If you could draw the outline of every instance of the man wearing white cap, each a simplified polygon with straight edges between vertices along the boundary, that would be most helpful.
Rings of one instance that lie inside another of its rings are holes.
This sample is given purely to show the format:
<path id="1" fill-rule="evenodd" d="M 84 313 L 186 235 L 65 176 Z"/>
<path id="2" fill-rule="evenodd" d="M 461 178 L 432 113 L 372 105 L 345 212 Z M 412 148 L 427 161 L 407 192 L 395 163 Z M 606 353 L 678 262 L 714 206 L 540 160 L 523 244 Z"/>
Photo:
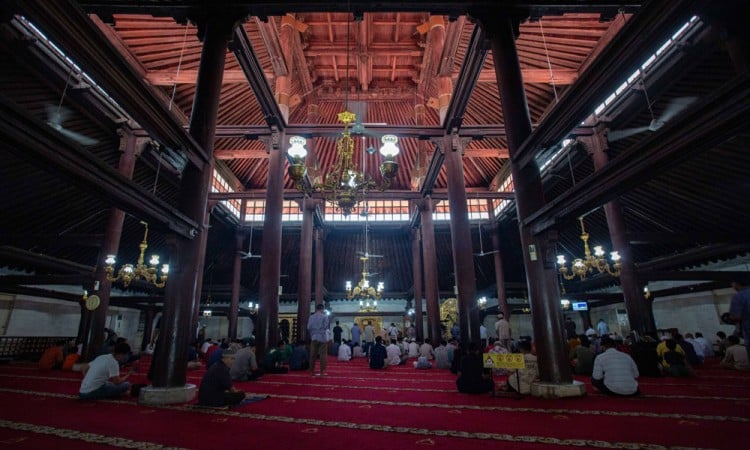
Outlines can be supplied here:
<path id="1" fill-rule="evenodd" d="M 504 313 L 498 313 L 498 319 L 495 325 L 495 330 L 498 337 L 498 340 L 502 342 L 503 346 L 507 349 L 511 349 L 511 331 L 509 323 L 504 317 Z"/>

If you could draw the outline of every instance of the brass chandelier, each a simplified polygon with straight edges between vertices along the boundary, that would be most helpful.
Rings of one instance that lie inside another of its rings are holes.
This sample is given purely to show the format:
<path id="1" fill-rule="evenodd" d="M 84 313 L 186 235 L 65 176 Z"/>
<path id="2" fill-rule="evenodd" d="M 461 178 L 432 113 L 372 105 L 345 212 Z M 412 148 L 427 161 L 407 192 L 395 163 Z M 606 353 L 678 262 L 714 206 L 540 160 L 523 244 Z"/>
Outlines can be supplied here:
<path id="1" fill-rule="evenodd" d="M 574 259 L 571 267 L 569 269 L 564 255 L 557 255 L 557 261 L 559 268 L 559 272 L 565 280 L 571 280 L 578 276 L 581 280 L 585 279 L 588 274 L 592 274 L 595 270 L 599 273 L 606 273 L 613 276 L 618 277 L 620 274 L 621 263 L 618 251 L 614 251 L 610 252 L 611 264 L 605 258 L 605 252 L 602 246 L 595 246 L 593 256 L 588 243 L 589 235 L 585 230 L 583 217 L 579 218 L 581 229 L 581 233 L 580 237 L 584 244 L 584 257 Z"/>
<path id="2" fill-rule="evenodd" d="M 350 125 L 356 121 L 356 115 L 348 110 L 338 113 L 338 120 L 344 124 L 344 130 L 336 142 L 337 156 L 335 164 L 326 175 L 322 183 L 315 183 L 306 188 L 304 180 L 307 171 L 305 160 L 308 151 L 304 148 L 307 139 L 299 136 L 290 136 L 290 146 L 288 153 L 291 160 L 288 170 L 289 177 L 296 182 L 296 188 L 307 193 L 322 192 L 326 201 L 332 204 L 346 216 L 357 209 L 358 203 L 362 201 L 367 190 L 376 188 L 380 190 L 388 189 L 398 170 L 398 164 L 394 159 L 400 151 L 397 145 L 398 137 L 390 134 L 382 136 L 381 141 L 383 145 L 379 151 L 385 158 L 379 167 L 383 180 L 379 185 L 363 171 L 358 171 L 353 160 L 355 141 L 351 135 Z"/>
<path id="3" fill-rule="evenodd" d="M 361 311 L 363 307 L 374 307 L 375 311 L 377 308 L 377 301 L 381 298 L 384 287 L 384 282 L 378 282 L 376 287 L 371 286 L 368 277 L 370 274 L 367 268 L 367 262 L 369 258 L 365 256 L 360 257 L 363 263 L 362 278 L 354 287 L 351 281 L 346 281 L 345 286 L 348 300 L 359 299 L 360 309 Z"/>
<path id="4" fill-rule="evenodd" d="M 127 288 L 131 282 L 138 280 L 142 280 L 153 285 L 158 288 L 164 288 L 168 277 L 169 268 L 169 264 L 163 264 L 160 270 L 156 267 L 159 265 L 159 256 L 154 254 L 149 261 L 149 266 L 145 265 L 144 258 L 147 247 L 148 223 L 141 221 L 145 228 L 143 240 L 139 245 L 140 253 L 136 264 L 126 264 L 121 267 L 115 276 L 113 275 L 115 270 L 116 256 L 111 254 L 106 256 L 105 263 L 105 269 L 106 279 L 112 282 L 122 281 L 123 287 Z M 160 271 L 162 275 L 156 275 Z"/>

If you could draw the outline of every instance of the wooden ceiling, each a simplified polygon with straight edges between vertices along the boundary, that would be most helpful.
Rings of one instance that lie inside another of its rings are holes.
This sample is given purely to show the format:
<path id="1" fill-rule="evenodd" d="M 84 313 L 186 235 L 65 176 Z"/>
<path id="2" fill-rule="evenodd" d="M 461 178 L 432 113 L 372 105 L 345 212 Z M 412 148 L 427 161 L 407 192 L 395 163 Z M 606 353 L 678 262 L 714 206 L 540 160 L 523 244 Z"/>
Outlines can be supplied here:
<path id="1" fill-rule="evenodd" d="M 335 140 L 340 128 L 335 115 L 346 108 L 362 113 L 368 135 L 357 138 L 359 154 L 372 178 L 378 178 L 379 154 L 369 155 L 361 149 L 377 145 L 378 134 L 400 129 L 400 167 L 391 191 L 418 193 L 435 149 L 434 143 L 416 136 L 434 134 L 451 125 L 441 122 L 440 95 L 455 90 L 470 63 L 481 63 L 473 86 L 449 101 L 464 104 L 460 115 L 452 118 L 470 139 L 464 154 L 465 186 L 478 194 L 496 189 L 499 175 L 507 171 L 508 153 L 491 50 L 476 54 L 476 24 L 459 3 L 438 2 L 422 11 L 412 2 L 397 8 L 390 2 L 380 2 L 368 9 L 357 2 L 350 13 L 338 3 L 260 3 L 241 25 L 264 74 L 262 79 L 268 91 L 275 94 L 285 78 L 289 80 L 287 128 L 310 136 L 308 166 L 322 175 L 336 159 Z M 622 197 L 628 229 L 640 236 L 635 253 L 640 264 L 705 245 L 727 245 L 726 249 L 686 264 L 744 253 L 733 217 L 749 217 L 743 199 L 748 187 L 737 178 L 750 166 L 745 138 L 738 136 L 706 153 L 631 190 Z M 15 257 L 4 257 L 4 267 L 35 270 L 10 248 L 46 255 L 88 267 L 94 265 L 112 197 L 89 191 L 85 180 L 74 181 L 19 151 L 3 154 L 3 215 L 12 218 L 1 225 L 3 243 Z M 178 124 L 185 126 L 190 117 L 202 45 L 184 2 L 79 2 L 70 3 L 83 11 L 117 54 L 147 85 L 144 91 L 167 106 Z M 576 81 L 625 26 L 638 6 L 630 1 L 621 14 L 610 5 L 552 8 L 549 1 L 526 10 L 516 39 L 533 126 L 546 120 Z M 117 112 L 91 101 L 79 73 L 66 71 L 53 58 L 21 45 L 16 26 L 5 24 L 2 45 L 2 95 L 44 125 L 47 106 L 62 103 L 73 111 L 65 127 L 99 141 L 85 149 L 91 158 L 113 168 L 118 164 Z M 214 152 L 217 166 L 237 190 L 262 199 L 269 173 L 265 145 L 254 138 L 259 130 L 268 130 L 267 112 L 230 48 L 227 54 Z M 672 98 L 708 95 L 735 76 L 724 47 L 706 32 L 680 47 L 681 57 L 648 80 L 655 114 L 665 109 Z M 394 296 L 412 291 L 409 226 L 373 227 L 372 252 L 389 255 L 379 268 Z M 207 253 L 204 293 L 230 285 L 234 223 L 215 208 Z M 334 293 L 358 272 L 346 273 L 349 254 L 363 242 L 361 226 L 347 228 L 329 224 L 325 289 Z M 147 148 L 136 163 L 133 183 L 167 205 L 174 205 L 180 176 Z M 593 173 L 589 156 L 576 146 L 567 160 L 554 165 L 544 180 L 548 200 L 564 194 Z M 513 207 L 499 221 L 506 279 L 521 294 L 524 278 Z M 636 88 L 628 101 L 611 111 L 613 130 L 649 123 L 650 112 Z M 448 224 L 438 226 L 440 290 L 451 293 L 452 259 Z M 142 234 L 137 215 L 126 217 L 121 260 L 132 260 Z M 495 281 L 492 257 L 475 258 L 478 289 L 491 289 Z M 283 267 L 295 267 L 299 252 L 295 225 L 284 231 Z M 257 294 L 257 259 L 245 263 L 242 294 Z M 586 221 L 594 240 L 607 241 L 606 223 L 599 209 Z M 580 247 L 576 223 L 561 228 L 560 246 L 573 252 Z M 611 144 L 611 157 L 625 152 L 648 136 L 648 132 Z M 128 103 L 130 93 L 112 92 L 127 114 L 136 117 L 138 102 Z M 284 292 L 293 297 L 296 290 L 296 275 L 282 267 Z M 157 227 L 151 234 L 150 248 L 163 252 L 164 236 Z M 656 233 L 675 232 L 680 239 L 665 243 L 653 240 Z M 444 168 L 436 176 L 434 190 L 443 190 L 448 186 Z M 259 249 L 262 230 L 255 229 L 253 248 Z M 479 248 L 478 227 L 472 226 L 474 248 Z M 705 214 L 723 218 L 717 228 Z M 76 47 L 60 44 L 75 59 Z M 485 248 L 491 240 L 487 226 L 483 238 Z M 287 178 L 285 188 L 292 193 L 295 184 Z M 88 61 L 76 61 L 88 73 Z M 656 49 L 642 49 L 644 57 Z M 697 243 L 685 236 L 701 236 Z"/>

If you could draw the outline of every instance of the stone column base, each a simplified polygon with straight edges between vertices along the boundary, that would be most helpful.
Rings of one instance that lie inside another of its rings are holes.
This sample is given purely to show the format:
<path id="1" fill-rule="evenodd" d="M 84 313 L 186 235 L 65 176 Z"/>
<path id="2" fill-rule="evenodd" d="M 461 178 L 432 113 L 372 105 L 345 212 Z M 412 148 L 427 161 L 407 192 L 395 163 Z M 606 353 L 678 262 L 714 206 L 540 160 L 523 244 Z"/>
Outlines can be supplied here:
<path id="1" fill-rule="evenodd" d="M 586 393 L 585 384 L 579 381 L 574 381 L 569 384 L 560 384 L 541 382 L 535 382 L 531 384 L 531 395 L 535 397 L 548 398 L 583 397 Z"/>
<path id="2" fill-rule="evenodd" d="M 138 403 L 144 405 L 159 405 L 180 403 L 184 403 L 193 400 L 196 394 L 196 385 L 192 384 L 188 384 L 179 387 L 157 388 L 152 386 L 144 387 L 139 393 Z"/>

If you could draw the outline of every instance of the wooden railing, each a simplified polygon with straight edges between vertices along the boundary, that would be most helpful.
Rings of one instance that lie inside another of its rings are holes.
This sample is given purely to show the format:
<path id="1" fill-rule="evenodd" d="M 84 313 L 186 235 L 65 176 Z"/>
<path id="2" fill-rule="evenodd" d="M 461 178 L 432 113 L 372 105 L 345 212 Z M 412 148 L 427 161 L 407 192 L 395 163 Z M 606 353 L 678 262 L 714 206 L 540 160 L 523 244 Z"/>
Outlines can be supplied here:
<path id="1" fill-rule="evenodd" d="M 0 336 L 0 359 L 5 360 L 30 360 L 37 361 L 45 350 L 60 341 L 69 341 L 76 338 L 72 337 L 56 336 L 57 337 L 38 336 L 18 337 L 16 336 Z"/>

